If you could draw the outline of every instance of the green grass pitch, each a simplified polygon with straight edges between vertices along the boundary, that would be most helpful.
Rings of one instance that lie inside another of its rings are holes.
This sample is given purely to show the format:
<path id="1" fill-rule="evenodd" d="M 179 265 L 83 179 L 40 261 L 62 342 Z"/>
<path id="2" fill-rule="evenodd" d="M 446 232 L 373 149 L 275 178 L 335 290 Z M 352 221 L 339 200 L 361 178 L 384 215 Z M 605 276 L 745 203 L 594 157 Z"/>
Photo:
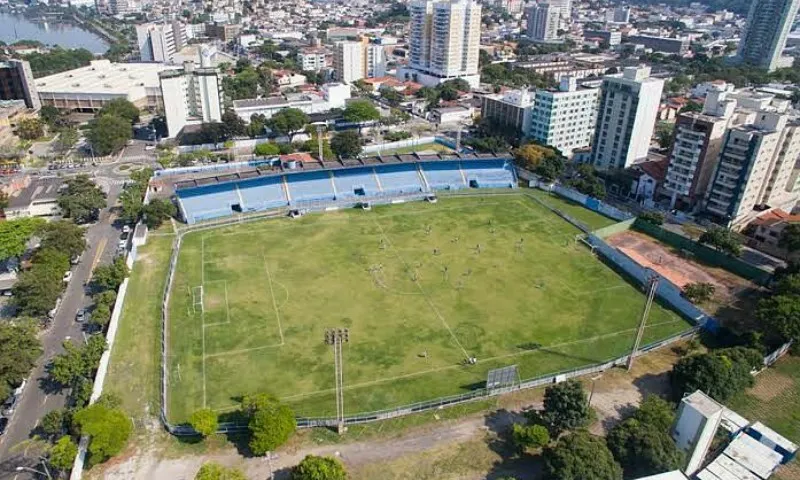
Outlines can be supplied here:
<path id="1" fill-rule="evenodd" d="M 335 415 L 333 349 L 324 343 L 325 328 L 349 327 L 350 341 L 344 348 L 345 413 L 352 414 L 394 407 L 482 387 L 489 369 L 517 364 L 522 380 L 609 359 L 625 353 L 631 346 L 645 300 L 642 291 L 619 276 L 574 239 L 579 231 L 525 195 L 508 195 L 441 198 L 437 204 L 413 203 L 308 215 L 300 219 L 276 219 L 193 232 L 184 236 L 171 297 L 168 358 L 170 422 L 184 422 L 193 411 L 206 407 L 222 412 L 233 410 L 242 395 L 267 391 L 290 403 L 301 416 Z M 659 306 L 652 310 L 644 342 L 660 339 L 690 327 L 678 315 Z M 464 366 L 465 357 L 477 357 L 477 365 Z"/>

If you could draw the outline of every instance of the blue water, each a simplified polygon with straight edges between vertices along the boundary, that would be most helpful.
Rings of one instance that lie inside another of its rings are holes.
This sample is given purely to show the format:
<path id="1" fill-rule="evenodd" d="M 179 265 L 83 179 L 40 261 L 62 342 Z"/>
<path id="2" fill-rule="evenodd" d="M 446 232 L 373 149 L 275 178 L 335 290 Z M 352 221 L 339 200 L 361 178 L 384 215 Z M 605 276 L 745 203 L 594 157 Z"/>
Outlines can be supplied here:
<path id="1" fill-rule="evenodd" d="M 102 39 L 93 33 L 79 28 L 71 24 L 49 22 L 45 23 L 33 22 L 20 15 L 15 15 L 7 13 L 0 13 L 0 39 L 10 45 L 19 40 L 36 40 L 46 45 L 52 46 L 56 45 L 66 48 L 84 48 L 96 54 L 103 54 L 108 48 L 108 44 Z"/>

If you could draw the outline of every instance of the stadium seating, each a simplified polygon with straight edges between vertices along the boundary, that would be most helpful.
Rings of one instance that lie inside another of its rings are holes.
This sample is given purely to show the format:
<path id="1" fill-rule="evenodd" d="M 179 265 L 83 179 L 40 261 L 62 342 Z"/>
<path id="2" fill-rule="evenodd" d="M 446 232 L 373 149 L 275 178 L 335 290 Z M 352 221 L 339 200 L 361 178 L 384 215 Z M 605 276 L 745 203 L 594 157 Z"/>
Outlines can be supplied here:
<path id="1" fill-rule="evenodd" d="M 515 185 L 515 179 L 512 166 L 509 162 L 502 160 L 492 160 L 488 161 L 462 161 L 461 165 L 467 179 L 469 186 L 475 188 L 513 188 Z"/>
<path id="2" fill-rule="evenodd" d="M 401 194 L 421 192 L 423 188 L 416 164 L 393 164 L 391 165 L 384 165 L 376 167 L 376 171 L 379 175 L 382 189 L 385 194 Z"/>
<path id="3" fill-rule="evenodd" d="M 316 201 L 334 200 L 334 194 L 329 171 L 315 171 L 292 174 L 286 176 L 292 204 L 296 203 Z"/>
<path id="4" fill-rule="evenodd" d="M 189 223 L 216 218 L 229 215 L 233 212 L 232 207 L 235 205 L 240 205 L 240 200 L 235 188 L 235 184 L 229 183 L 230 184 L 212 185 L 184 190 L 177 192 L 180 199 Z"/>
<path id="5" fill-rule="evenodd" d="M 436 190 L 455 190 L 467 187 L 458 162 L 430 162 L 421 164 L 424 175 L 430 188 Z"/>
<path id="6" fill-rule="evenodd" d="M 288 204 L 283 188 L 283 181 L 281 176 L 274 176 L 272 177 L 259 178 L 243 181 L 238 183 L 239 193 L 242 200 L 242 211 L 249 212 L 264 210 L 284 206 Z"/>
<path id="7" fill-rule="evenodd" d="M 370 167 L 358 168 L 339 170 L 334 170 L 334 181 L 336 189 L 336 195 L 338 199 L 353 198 L 361 196 L 374 196 L 380 194 L 380 187 L 377 182 L 374 170 Z"/>

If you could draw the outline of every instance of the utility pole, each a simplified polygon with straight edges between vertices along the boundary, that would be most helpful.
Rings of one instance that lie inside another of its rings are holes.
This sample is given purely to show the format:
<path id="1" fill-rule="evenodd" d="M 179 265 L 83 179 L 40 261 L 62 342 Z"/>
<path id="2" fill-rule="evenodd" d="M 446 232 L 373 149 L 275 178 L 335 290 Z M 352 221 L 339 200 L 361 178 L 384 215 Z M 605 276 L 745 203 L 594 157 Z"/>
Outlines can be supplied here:
<path id="1" fill-rule="evenodd" d="M 321 162 L 324 161 L 323 154 L 323 141 L 322 134 L 324 131 L 324 126 L 320 124 L 319 123 L 316 127 L 318 143 L 318 150 L 319 158 Z"/>
<path id="2" fill-rule="evenodd" d="M 649 290 L 645 306 L 637 333 L 627 364 L 627 370 L 630 371 L 633 365 L 636 354 L 639 348 L 647 321 L 657 289 L 659 281 L 659 277 L 656 275 L 652 275 L 648 280 L 648 286 Z"/>
<path id="3" fill-rule="evenodd" d="M 456 153 L 459 153 L 461 149 L 461 140 L 462 132 L 460 124 L 459 123 L 459 127 L 457 131 L 456 142 L 456 147 L 455 149 Z"/>
<path id="4" fill-rule="evenodd" d="M 335 387 L 337 419 L 337 428 L 339 435 L 343 434 L 346 430 L 344 422 L 343 389 L 343 367 L 342 344 L 349 342 L 349 328 L 333 328 L 325 330 L 325 343 L 329 345 L 333 346 L 334 355 Z"/>

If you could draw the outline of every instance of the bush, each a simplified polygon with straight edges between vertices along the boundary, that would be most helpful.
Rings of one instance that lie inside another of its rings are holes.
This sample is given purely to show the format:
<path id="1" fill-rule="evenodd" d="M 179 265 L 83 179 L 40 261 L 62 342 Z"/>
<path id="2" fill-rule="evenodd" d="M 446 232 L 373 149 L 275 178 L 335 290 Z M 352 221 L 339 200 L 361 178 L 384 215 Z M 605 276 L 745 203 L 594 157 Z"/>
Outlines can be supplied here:
<path id="1" fill-rule="evenodd" d="M 208 462 L 203 464 L 195 477 L 195 480 L 247 480 L 247 478 L 243 472 L 239 469 L 226 467 L 214 462 Z"/>
<path id="2" fill-rule="evenodd" d="M 86 435 L 90 437 L 88 448 L 89 458 L 89 464 L 93 465 L 104 461 L 119 453 L 126 444 L 130 435 L 132 428 L 130 420 L 125 413 L 118 409 L 111 409 L 99 403 L 75 412 L 74 421 L 80 434 Z"/>
<path id="3" fill-rule="evenodd" d="M 215 433 L 218 427 L 218 419 L 217 414 L 210 409 L 202 409 L 195 412 L 190 416 L 189 423 L 199 434 L 205 437 Z"/>
<path id="4" fill-rule="evenodd" d="M 654 225 L 663 225 L 665 218 L 663 214 L 659 212 L 646 212 L 639 215 L 638 218 L 641 220 Z"/>
<path id="5" fill-rule="evenodd" d="M 742 242 L 740 237 L 735 233 L 730 230 L 720 227 L 714 227 L 705 232 L 700 236 L 699 241 L 700 243 L 709 245 L 731 256 L 738 256 L 741 252 Z"/>
<path id="6" fill-rule="evenodd" d="M 546 446 L 550 440 L 550 436 L 547 428 L 541 425 L 536 425 L 526 426 L 518 424 L 514 424 L 512 431 L 512 437 L 515 444 L 521 451 L 523 451 L 529 448 L 536 449 Z"/>
<path id="7" fill-rule="evenodd" d="M 345 469 L 341 462 L 337 459 L 328 456 L 322 457 L 311 455 L 307 455 L 299 464 L 292 469 L 291 480 L 346 480 L 347 476 Z"/>
<path id="8" fill-rule="evenodd" d="M 78 447 L 69 436 L 62 436 L 55 444 L 50 451 L 48 461 L 52 466 L 61 471 L 69 471 L 72 467 L 73 463 L 78 452 Z"/>
<path id="9" fill-rule="evenodd" d="M 543 453 L 545 477 L 549 480 L 622 480 L 622 468 L 617 464 L 605 443 L 601 438 L 595 437 L 586 432 L 575 432 L 561 438 L 557 444 L 546 448 Z"/>
<path id="10" fill-rule="evenodd" d="M 254 397 L 246 397 L 243 401 L 243 412 L 249 414 L 250 420 L 248 425 L 251 435 L 249 446 L 253 454 L 261 456 L 284 444 L 292 435 L 296 429 L 296 423 L 294 412 L 287 406 L 265 395 Z"/>
<path id="11" fill-rule="evenodd" d="M 273 143 L 262 143 L 255 146 L 253 153 L 258 156 L 272 156 L 280 154 L 280 148 L 277 144 Z"/>
<path id="12" fill-rule="evenodd" d="M 685 285 L 682 293 L 686 298 L 695 303 L 702 303 L 711 300 L 715 292 L 715 286 L 712 284 L 704 282 L 696 282 Z"/>
<path id="13" fill-rule="evenodd" d="M 757 350 L 740 347 L 736 347 L 685 357 L 679 360 L 672 369 L 670 377 L 676 399 L 682 398 L 683 394 L 701 390 L 711 397 L 720 402 L 725 402 L 735 394 L 753 385 L 754 379 L 750 372 L 763 366 L 763 357 Z"/>
<path id="14" fill-rule="evenodd" d="M 592 417 L 586 394 L 581 383 L 573 379 L 549 387 L 545 390 L 544 401 L 544 409 L 541 415 L 542 420 L 550 427 L 551 434 L 557 435 L 566 430 L 571 430 L 585 426 Z"/>

